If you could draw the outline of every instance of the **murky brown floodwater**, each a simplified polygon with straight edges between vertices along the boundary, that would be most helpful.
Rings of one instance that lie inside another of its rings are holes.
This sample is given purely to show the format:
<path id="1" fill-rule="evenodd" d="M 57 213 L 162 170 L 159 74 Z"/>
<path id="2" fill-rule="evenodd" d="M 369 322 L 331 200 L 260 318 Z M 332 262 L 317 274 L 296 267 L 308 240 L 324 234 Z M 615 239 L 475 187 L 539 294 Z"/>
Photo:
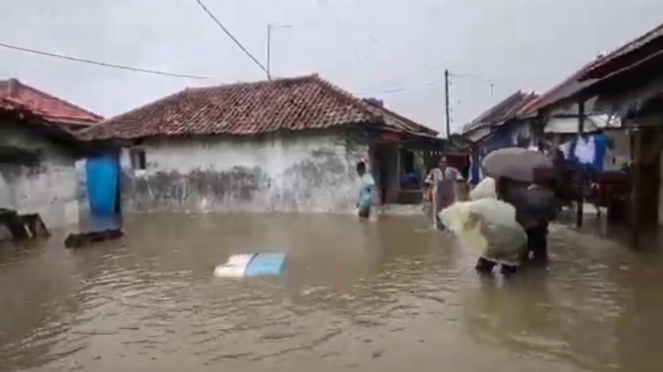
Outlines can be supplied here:
<path id="1" fill-rule="evenodd" d="M 332 216 L 169 216 L 132 217 L 127 223 L 128 236 L 124 244 L 109 244 L 72 252 L 57 244 L 26 249 L 0 248 L 0 371 L 175 371 L 362 371 L 441 371 L 627 371 L 660 371 L 663 365 L 663 258 L 657 253 L 633 253 L 597 238 L 580 238 L 570 230 L 553 233 L 553 263 L 547 274 L 531 272 L 508 281 L 479 279 L 472 270 L 473 258 L 449 246 L 442 234 L 424 230 L 427 224 L 417 219 L 391 219 L 359 225 L 355 218 Z M 230 254 L 269 250 L 289 252 L 288 275 L 280 279 L 214 280 L 211 271 Z"/>

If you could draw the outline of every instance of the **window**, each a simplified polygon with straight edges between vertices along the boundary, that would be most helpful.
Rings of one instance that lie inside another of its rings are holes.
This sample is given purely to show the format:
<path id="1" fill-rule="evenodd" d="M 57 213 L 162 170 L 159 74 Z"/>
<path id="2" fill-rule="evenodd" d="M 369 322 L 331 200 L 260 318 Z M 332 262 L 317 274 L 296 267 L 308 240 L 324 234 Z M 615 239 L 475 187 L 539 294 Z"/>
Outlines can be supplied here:
<path id="1" fill-rule="evenodd" d="M 146 168 L 146 155 L 144 150 L 142 149 L 131 149 L 129 153 L 130 159 L 131 168 L 135 170 L 145 170 Z"/>

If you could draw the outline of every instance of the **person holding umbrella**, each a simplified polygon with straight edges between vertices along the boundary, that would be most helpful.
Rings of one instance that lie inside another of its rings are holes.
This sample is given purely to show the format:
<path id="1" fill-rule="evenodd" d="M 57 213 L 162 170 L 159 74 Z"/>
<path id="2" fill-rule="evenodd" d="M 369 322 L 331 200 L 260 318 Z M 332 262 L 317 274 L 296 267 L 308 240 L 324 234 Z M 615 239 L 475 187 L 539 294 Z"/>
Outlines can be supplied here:
<path id="1" fill-rule="evenodd" d="M 531 260 L 533 263 L 544 264 L 548 261 L 548 255 L 547 240 L 549 223 L 556 218 L 557 210 L 556 198 L 554 192 L 548 187 L 549 181 L 549 176 L 543 171 L 535 173 L 535 178 L 531 184 L 526 184 L 501 176 L 496 183 L 496 187 L 498 198 L 514 206 L 516 210 L 516 220 L 523 228 L 527 236 L 527 247 L 522 253 L 520 261 L 524 263 Z"/>
<path id="2" fill-rule="evenodd" d="M 554 175 L 552 160 L 540 152 L 519 148 L 507 148 L 492 152 L 484 160 L 483 165 L 487 174 L 496 179 L 496 193 L 498 198 L 514 206 L 516 210 L 516 219 L 524 229 L 527 235 L 527 249 L 523 251 L 521 261 L 529 261 L 531 254 L 533 262 L 544 264 L 548 259 L 547 239 L 549 223 L 555 219 L 558 210 L 556 195 L 550 187 Z"/>

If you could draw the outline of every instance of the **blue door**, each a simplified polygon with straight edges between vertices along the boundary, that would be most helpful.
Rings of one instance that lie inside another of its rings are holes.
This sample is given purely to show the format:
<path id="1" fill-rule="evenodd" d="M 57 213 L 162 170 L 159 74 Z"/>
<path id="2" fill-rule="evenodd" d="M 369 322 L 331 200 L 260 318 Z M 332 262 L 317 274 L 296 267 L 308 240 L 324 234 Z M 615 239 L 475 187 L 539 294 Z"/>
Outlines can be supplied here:
<path id="1" fill-rule="evenodd" d="M 117 206 L 119 203 L 119 174 L 120 170 L 118 157 L 115 155 L 103 155 L 98 157 L 88 158 L 86 162 L 86 168 L 88 195 L 91 215 L 96 216 L 108 216 L 113 215 L 119 212 Z"/>

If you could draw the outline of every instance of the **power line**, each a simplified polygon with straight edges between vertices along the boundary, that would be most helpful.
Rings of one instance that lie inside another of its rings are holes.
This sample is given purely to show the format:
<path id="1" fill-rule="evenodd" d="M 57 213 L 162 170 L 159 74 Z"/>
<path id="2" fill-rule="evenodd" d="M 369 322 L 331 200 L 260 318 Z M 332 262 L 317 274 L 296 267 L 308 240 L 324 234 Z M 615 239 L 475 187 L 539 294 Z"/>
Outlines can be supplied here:
<path id="1" fill-rule="evenodd" d="M 392 88 L 376 91 L 371 92 L 367 92 L 353 93 L 357 95 L 365 96 L 370 95 L 391 94 L 403 92 L 413 89 L 423 88 L 439 84 L 445 81 L 440 79 L 436 79 L 427 82 L 421 85 L 414 86 L 408 87 L 402 87 Z"/>
<path id="2" fill-rule="evenodd" d="M 483 82 L 489 84 L 490 88 L 490 95 L 492 98 L 494 91 L 495 84 L 494 80 L 488 79 L 485 78 L 478 75 L 473 74 L 459 73 L 450 73 L 450 76 L 454 77 L 465 78 L 473 78 Z"/>
<path id="3" fill-rule="evenodd" d="M 267 77 L 270 78 L 273 72 L 271 64 L 272 56 L 272 35 L 274 30 L 279 29 L 295 29 L 301 27 L 324 27 L 353 25 L 358 26 L 366 31 L 367 31 L 366 26 L 361 23 L 349 22 L 333 22 L 329 23 L 313 22 L 302 22 L 294 24 L 285 24 L 269 23 L 267 26 L 267 38 L 266 42 L 267 46 L 267 57 L 266 68 L 269 72 Z M 378 44 L 378 39 L 376 38 L 368 32 L 367 33 L 368 39 L 373 44 Z M 342 61 L 324 69 L 324 71 L 328 71 L 341 65 Z M 363 58 L 357 51 L 354 54 L 358 60 L 363 60 L 365 56 Z M 393 48 L 389 49 L 393 52 Z"/>
<path id="4" fill-rule="evenodd" d="M 173 77 L 195 79 L 210 79 L 210 77 L 191 75 L 173 73 L 139 68 L 108 63 L 63 55 L 49 52 L 41 51 L 23 47 L 2 43 L 0 43 L 0 47 L 32 54 L 51 57 L 70 61 L 95 65 L 124 70 L 149 74 Z"/>
<path id="5" fill-rule="evenodd" d="M 205 5 L 201 0 L 195 0 L 199 5 L 209 16 L 238 47 L 263 71 L 269 76 L 269 70 L 259 62 L 243 45 L 215 16 Z"/>

